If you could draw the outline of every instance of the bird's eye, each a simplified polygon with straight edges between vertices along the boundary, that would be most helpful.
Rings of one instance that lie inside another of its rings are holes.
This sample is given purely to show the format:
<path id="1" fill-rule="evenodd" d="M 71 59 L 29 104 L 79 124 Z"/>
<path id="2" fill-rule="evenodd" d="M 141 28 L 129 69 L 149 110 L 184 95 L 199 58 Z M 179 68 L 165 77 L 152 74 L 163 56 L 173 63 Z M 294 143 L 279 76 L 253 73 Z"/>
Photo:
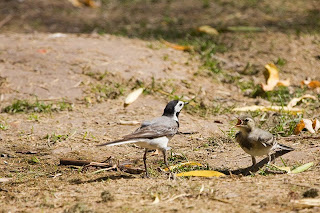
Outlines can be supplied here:
<path id="1" fill-rule="evenodd" d="M 179 106 L 182 106 L 182 103 L 180 103 Z"/>

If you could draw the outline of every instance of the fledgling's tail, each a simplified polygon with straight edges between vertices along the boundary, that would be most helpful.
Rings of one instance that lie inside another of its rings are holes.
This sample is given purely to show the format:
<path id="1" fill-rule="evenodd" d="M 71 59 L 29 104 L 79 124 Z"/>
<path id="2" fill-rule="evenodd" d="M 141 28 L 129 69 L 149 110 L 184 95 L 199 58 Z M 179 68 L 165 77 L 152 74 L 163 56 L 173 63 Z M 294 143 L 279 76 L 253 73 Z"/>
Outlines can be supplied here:
<path id="1" fill-rule="evenodd" d="M 277 150 L 282 150 L 293 151 L 294 149 L 294 148 L 281 144 L 278 143 L 275 148 Z"/>
<path id="2" fill-rule="evenodd" d="M 129 139 L 122 139 L 114 141 L 103 143 L 104 144 L 95 145 L 98 146 L 111 146 L 124 144 L 133 143 L 137 142 L 137 140 L 133 139 L 129 140 L 131 139 L 127 140 Z"/>

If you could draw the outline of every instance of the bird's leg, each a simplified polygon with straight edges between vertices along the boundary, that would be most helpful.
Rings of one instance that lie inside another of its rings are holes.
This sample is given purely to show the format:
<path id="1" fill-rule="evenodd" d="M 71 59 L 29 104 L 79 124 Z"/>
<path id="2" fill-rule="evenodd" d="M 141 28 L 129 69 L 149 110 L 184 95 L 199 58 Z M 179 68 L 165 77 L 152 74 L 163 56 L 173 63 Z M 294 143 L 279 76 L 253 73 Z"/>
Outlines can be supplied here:
<path id="1" fill-rule="evenodd" d="M 167 159 L 167 152 L 165 151 L 167 151 L 165 148 L 163 151 L 162 149 L 164 160 L 164 162 L 166 166 L 169 171 L 171 176 L 172 176 L 172 179 L 174 177 L 172 172 L 169 167 Z"/>
<path id="2" fill-rule="evenodd" d="M 270 154 L 268 154 L 268 156 L 269 160 L 267 164 L 269 165 L 270 163 L 274 163 L 275 159 L 272 159 L 272 155 Z"/>
<path id="3" fill-rule="evenodd" d="M 252 167 L 256 165 L 256 160 L 254 156 L 251 156 L 252 160 Z"/>
<path id="4" fill-rule="evenodd" d="M 144 165 L 145 169 L 145 174 L 148 179 L 149 177 L 147 167 L 146 161 L 148 149 L 146 147 L 145 152 L 143 158 Z"/>

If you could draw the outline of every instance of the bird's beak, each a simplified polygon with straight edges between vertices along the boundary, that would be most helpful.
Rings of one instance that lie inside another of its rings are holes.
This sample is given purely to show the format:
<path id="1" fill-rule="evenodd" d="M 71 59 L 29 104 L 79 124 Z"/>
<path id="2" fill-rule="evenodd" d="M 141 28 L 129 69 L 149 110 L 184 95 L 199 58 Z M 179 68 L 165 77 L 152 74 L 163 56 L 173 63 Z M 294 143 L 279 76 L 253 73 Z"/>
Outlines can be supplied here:
<path id="1" fill-rule="evenodd" d="M 190 103 L 188 102 L 184 102 L 184 105 L 188 105 Z"/>
<path id="2" fill-rule="evenodd" d="M 241 126 L 242 124 L 242 120 L 238 118 L 236 119 L 238 120 L 236 125 L 234 126 Z"/>

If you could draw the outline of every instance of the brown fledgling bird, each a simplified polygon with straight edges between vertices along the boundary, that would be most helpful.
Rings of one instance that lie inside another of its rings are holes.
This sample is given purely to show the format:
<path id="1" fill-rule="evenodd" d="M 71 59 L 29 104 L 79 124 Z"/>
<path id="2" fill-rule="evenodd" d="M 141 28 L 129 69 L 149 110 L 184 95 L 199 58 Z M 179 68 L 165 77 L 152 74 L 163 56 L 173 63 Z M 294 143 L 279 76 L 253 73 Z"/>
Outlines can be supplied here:
<path id="1" fill-rule="evenodd" d="M 256 126 L 255 121 L 249 116 L 243 116 L 239 118 L 236 126 L 240 131 L 236 135 L 235 139 L 239 144 L 242 149 L 252 157 L 252 166 L 256 165 L 256 156 L 268 155 L 269 159 L 268 165 L 271 161 L 271 157 L 270 152 L 274 150 L 287 150 L 291 151 L 294 150 L 293 148 L 277 143 L 276 138 L 270 132 L 260 129 Z"/>

